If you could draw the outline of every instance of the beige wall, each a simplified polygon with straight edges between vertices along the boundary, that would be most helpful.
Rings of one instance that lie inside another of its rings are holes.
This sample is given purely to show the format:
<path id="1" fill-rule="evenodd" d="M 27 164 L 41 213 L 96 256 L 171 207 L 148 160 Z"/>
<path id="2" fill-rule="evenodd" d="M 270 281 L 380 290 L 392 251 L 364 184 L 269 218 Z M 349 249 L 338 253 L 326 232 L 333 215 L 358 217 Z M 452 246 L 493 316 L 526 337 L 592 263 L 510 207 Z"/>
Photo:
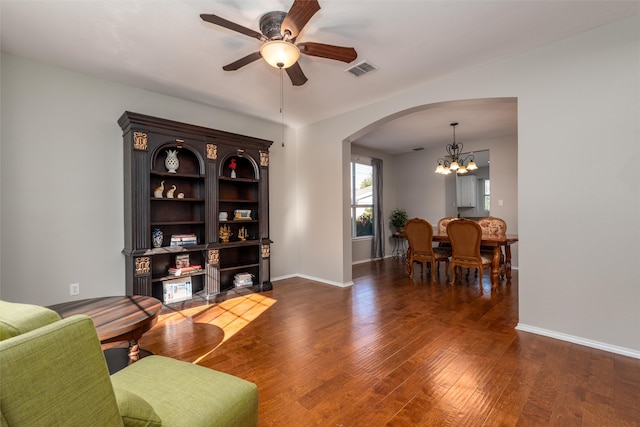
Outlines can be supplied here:
<path id="1" fill-rule="evenodd" d="M 351 284 L 352 247 L 349 230 L 348 166 L 351 149 L 349 139 L 379 120 L 418 106 L 453 100 L 510 97 L 518 97 L 517 192 L 517 221 L 519 261 L 520 328 L 640 357 L 640 218 L 640 173 L 635 163 L 640 156 L 639 22 L 637 16 L 510 59 L 461 72 L 357 110 L 290 132 L 291 140 L 284 148 L 275 143 L 270 154 L 271 189 L 272 278 L 297 274 L 340 286 Z M 69 283 L 80 282 L 82 298 L 123 293 L 122 142 L 116 119 L 128 110 L 278 141 L 281 130 L 278 125 L 38 64 L 3 54 L 1 65 L 2 93 L 1 198 L 0 225 L 1 246 L 0 295 L 5 299 L 47 304 L 69 300 Z M 444 205 L 444 190 L 431 179 L 424 184 L 437 205 Z M 601 166 L 607 159 L 621 159 L 627 166 L 613 170 Z M 615 248 L 593 262 L 593 248 Z M 426 208 L 425 217 L 439 217 L 438 209 Z M 567 159 L 582 169 L 560 167 Z M 504 203 L 512 199 L 505 188 Z"/>
<path id="2" fill-rule="evenodd" d="M 638 18 L 633 17 L 504 61 L 464 71 L 368 106 L 307 127 L 297 134 L 302 145 L 323 145 L 323 162 L 329 170 L 341 170 L 337 163 L 343 162 L 343 192 L 348 182 L 348 158 L 341 147 L 373 123 L 403 111 L 423 105 L 454 100 L 514 97 L 518 99 L 517 192 L 512 188 L 496 189 L 496 196 L 505 199 L 505 209 L 515 209 L 518 214 L 509 218 L 510 228 L 518 231 L 520 318 L 519 328 L 640 357 L 640 272 L 636 266 L 640 255 L 640 175 L 632 162 L 639 157 L 639 49 Z M 330 246 L 318 246 L 302 257 L 299 271 L 335 282 L 350 283 L 352 270 L 343 261 L 350 257 L 349 214 L 348 201 L 340 194 L 325 192 L 327 198 L 312 200 L 300 209 L 313 210 L 320 205 L 342 205 L 342 230 L 331 230 L 334 218 L 319 218 L 313 229 L 300 230 L 313 242 L 317 239 Z M 435 206 L 444 206 L 444 190 L 430 179 L 421 183 L 427 193 L 433 195 Z M 598 166 L 606 159 L 617 159 L 622 151 L 628 166 L 612 170 Z M 603 253 L 598 262 L 593 262 L 593 247 L 617 247 L 617 251 Z M 440 216 L 439 208 L 427 207 L 424 215 L 432 219 Z M 564 160 L 583 168 L 560 167 Z M 594 238 L 593 230 L 606 230 L 606 234 Z M 512 214 L 495 211 L 496 216 L 506 217 Z M 342 245 L 333 242 L 340 234 L 343 240 Z M 317 191 L 316 185 L 309 185 L 307 192 Z"/>
<path id="3" fill-rule="evenodd" d="M 0 218 L 1 252 L 0 297 L 7 300 L 47 305 L 76 299 L 124 294 L 123 219 L 123 153 L 122 132 L 116 121 L 126 110 L 276 141 L 270 151 L 271 215 L 272 259 L 272 276 L 295 272 L 297 239 L 295 235 L 296 208 L 295 180 L 286 171 L 285 164 L 295 164 L 295 140 L 281 147 L 281 125 L 252 118 L 40 64 L 3 53 L 1 58 L 2 114 L 1 141 L 1 214 Z M 70 283 L 80 283 L 80 296 L 69 296 Z M 288 131 L 288 139 L 295 139 L 295 133 Z"/>

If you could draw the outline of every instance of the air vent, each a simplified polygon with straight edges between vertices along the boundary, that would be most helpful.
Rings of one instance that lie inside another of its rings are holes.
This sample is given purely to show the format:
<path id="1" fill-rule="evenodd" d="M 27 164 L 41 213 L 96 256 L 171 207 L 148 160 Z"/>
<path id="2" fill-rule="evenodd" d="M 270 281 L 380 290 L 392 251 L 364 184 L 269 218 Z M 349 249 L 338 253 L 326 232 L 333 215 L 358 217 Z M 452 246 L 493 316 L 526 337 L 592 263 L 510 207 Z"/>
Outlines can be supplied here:
<path id="1" fill-rule="evenodd" d="M 359 77 L 370 72 L 377 70 L 377 68 L 365 60 L 361 62 L 346 70 L 348 72 L 357 77 Z"/>

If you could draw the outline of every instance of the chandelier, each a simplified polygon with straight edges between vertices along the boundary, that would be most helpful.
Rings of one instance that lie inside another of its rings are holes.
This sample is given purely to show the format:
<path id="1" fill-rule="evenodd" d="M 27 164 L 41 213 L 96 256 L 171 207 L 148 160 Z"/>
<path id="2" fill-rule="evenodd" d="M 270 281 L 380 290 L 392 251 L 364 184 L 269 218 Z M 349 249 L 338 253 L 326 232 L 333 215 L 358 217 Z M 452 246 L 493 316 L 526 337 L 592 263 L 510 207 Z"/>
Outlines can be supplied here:
<path id="1" fill-rule="evenodd" d="M 449 175 L 453 170 L 458 174 L 465 174 L 469 171 L 479 169 L 475 163 L 473 154 L 469 154 L 463 158 L 460 157 L 463 149 L 463 143 L 457 143 L 455 139 L 455 128 L 459 123 L 455 122 L 450 124 L 453 128 L 453 141 L 451 144 L 447 144 L 446 149 L 448 155 L 444 158 L 439 158 L 437 161 L 437 166 L 434 172 L 443 175 Z"/>

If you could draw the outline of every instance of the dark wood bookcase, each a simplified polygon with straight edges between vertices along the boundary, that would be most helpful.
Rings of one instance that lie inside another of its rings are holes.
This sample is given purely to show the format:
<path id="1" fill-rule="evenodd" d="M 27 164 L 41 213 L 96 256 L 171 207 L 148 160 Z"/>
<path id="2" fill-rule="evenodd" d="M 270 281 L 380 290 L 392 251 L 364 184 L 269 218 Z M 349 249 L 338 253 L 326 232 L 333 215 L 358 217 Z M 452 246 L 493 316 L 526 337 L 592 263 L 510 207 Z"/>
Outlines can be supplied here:
<path id="1" fill-rule="evenodd" d="M 122 251 L 126 259 L 126 295 L 142 295 L 153 296 L 163 300 L 164 286 L 168 281 L 187 276 L 191 278 L 192 291 L 209 298 L 236 288 L 234 281 L 236 274 L 251 274 L 253 282 L 248 288 L 259 292 L 272 289 L 270 278 L 269 195 L 268 170 L 270 141 L 125 111 L 118 121 L 123 132 L 124 152 L 124 182 L 125 246 Z M 202 269 L 176 276 L 169 273 L 179 254 L 188 254 L 190 265 L 201 265 Z M 195 236 L 195 243 L 172 246 L 172 236 Z M 179 166 L 172 172 L 165 163 L 169 151 L 176 151 Z M 152 234 L 155 230 L 160 230 L 164 239 L 159 247 L 154 246 Z M 227 241 L 221 238 L 221 228 L 231 233 Z M 154 190 L 162 186 L 162 197 L 157 197 Z M 167 192 L 172 189 L 174 197 L 169 197 Z M 226 219 L 220 216 L 221 211 L 227 213 Z"/>

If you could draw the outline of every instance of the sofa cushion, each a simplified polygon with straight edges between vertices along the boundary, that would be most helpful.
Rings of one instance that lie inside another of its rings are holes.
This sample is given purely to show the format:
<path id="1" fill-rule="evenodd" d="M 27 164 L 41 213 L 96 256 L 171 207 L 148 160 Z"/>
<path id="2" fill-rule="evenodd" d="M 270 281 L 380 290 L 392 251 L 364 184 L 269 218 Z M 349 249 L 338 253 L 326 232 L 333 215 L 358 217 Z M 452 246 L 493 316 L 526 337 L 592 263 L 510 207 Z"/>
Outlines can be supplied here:
<path id="1" fill-rule="evenodd" d="M 30 331 L 54 322 L 60 320 L 60 316 L 54 311 L 44 307 L 27 304 L 9 302 L 0 300 L 0 340 L 4 340 Z"/>
<path id="2" fill-rule="evenodd" d="M 119 412 L 108 370 L 93 321 L 88 316 L 76 315 L 0 342 L 0 370 L 2 378 L 0 382 L 0 406 L 6 425 L 27 426 L 77 426 L 86 425 L 123 426 Z"/>
<path id="3" fill-rule="evenodd" d="M 125 427 L 160 427 L 162 423 L 160 418 L 148 402 L 134 393 L 124 389 L 114 387 L 118 408 Z"/>
<path id="4" fill-rule="evenodd" d="M 161 356 L 152 355 L 143 358 L 110 376 L 114 387 L 128 390 L 137 394 L 150 403 L 162 421 L 162 426 L 176 427 L 249 426 L 257 426 L 258 408 L 258 394 L 256 385 L 248 381 L 230 375 L 197 365 Z"/>

